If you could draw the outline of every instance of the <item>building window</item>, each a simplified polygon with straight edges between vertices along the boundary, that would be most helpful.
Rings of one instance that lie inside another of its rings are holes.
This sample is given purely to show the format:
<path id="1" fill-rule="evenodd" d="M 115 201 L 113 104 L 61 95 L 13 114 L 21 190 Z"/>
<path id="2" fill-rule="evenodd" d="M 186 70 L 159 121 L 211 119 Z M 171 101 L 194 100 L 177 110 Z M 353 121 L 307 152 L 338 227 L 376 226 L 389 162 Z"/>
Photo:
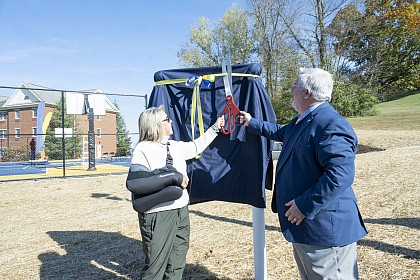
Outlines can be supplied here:
<path id="1" fill-rule="evenodd" d="M 16 128 L 15 131 L 15 136 L 16 138 L 20 138 L 20 128 Z"/>
<path id="2" fill-rule="evenodd" d="M 7 131 L 6 129 L 1 129 L 0 132 L 0 139 L 6 139 L 6 135 Z"/>
<path id="3" fill-rule="evenodd" d="M 20 119 L 20 110 L 16 110 L 15 113 L 15 119 Z"/>
<path id="4" fill-rule="evenodd" d="M 0 151 L 0 156 L 2 159 L 3 155 L 3 154 L 6 148 L 1 148 Z"/>
<path id="5" fill-rule="evenodd" d="M 95 116 L 97 117 L 97 120 L 101 120 L 100 115 Z"/>
<path id="6" fill-rule="evenodd" d="M 33 118 L 37 118 L 37 109 L 34 109 L 32 110 L 33 114 Z"/>
<path id="7" fill-rule="evenodd" d="M 33 133 L 34 138 L 37 134 L 37 127 L 33 127 L 32 129 Z"/>
<path id="8" fill-rule="evenodd" d="M 98 128 L 97 131 L 97 137 L 101 137 L 101 128 Z"/>
<path id="9" fill-rule="evenodd" d="M 2 111 L 1 113 L 0 111 L 0 121 L 5 121 L 7 117 L 7 112 Z"/>

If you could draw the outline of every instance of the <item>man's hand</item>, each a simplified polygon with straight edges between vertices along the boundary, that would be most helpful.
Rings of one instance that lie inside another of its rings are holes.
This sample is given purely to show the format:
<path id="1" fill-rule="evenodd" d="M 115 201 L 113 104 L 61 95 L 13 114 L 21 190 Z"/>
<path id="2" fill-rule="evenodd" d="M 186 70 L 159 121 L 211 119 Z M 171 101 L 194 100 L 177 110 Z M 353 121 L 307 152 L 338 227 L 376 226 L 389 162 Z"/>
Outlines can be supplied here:
<path id="1" fill-rule="evenodd" d="M 188 177 L 184 175 L 183 176 L 183 181 L 181 185 L 182 190 L 183 189 L 187 189 L 186 188 L 188 185 Z"/>
<path id="2" fill-rule="evenodd" d="M 240 111 L 239 115 L 239 119 L 240 123 L 242 123 L 246 126 L 250 125 L 249 124 L 250 119 L 251 121 L 252 116 L 248 113 L 244 111 Z"/>
<path id="3" fill-rule="evenodd" d="M 290 206 L 290 207 L 285 214 L 285 215 L 291 223 L 296 223 L 297 226 L 301 224 L 306 217 L 304 216 L 298 208 L 296 204 L 294 199 L 285 204 L 285 206 Z"/>

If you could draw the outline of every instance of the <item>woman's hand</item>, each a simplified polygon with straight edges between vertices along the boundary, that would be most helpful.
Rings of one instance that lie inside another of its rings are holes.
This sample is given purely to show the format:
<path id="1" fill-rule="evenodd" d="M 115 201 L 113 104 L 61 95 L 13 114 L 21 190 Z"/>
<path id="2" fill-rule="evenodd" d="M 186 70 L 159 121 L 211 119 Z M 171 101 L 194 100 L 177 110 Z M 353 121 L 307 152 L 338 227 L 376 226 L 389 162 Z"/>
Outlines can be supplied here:
<path id="1" fill-rule="evenodd" d="M 187 189 L 186 188 L 188 185 L 188 177 L 184 175 L 183 176 L 183 181 L 181 185 L 182 190 L 183 189 Z"/>
<path id="2" fill-rule="evenodd" d="M 220 130 L 222 126 L 223 128 L 225 124 L 225 121 L 224 116 L 222 116 L 218 118 L 215 123 L 216 127 Z"/>

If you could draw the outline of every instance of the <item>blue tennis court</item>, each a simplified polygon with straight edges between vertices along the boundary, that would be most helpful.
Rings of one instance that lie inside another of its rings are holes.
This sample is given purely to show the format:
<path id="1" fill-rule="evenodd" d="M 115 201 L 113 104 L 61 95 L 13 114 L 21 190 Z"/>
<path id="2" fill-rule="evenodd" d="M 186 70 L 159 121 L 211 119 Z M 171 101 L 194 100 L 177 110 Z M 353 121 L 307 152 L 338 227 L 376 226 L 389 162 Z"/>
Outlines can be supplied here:
<path id="1" fill-rule="evenodd" d="M 24 162 L 6 162 L 0 163 L 0 181 L 9 180 L 50 177 L 58 177 L 63 176 L 63 161 L 28 161 Z M 95 168 L 98 170 L 92 170 L 88 171 L 88 162 L 84 162 L 83 166 L 81 160 L 70 160 L 65 162 L 65 166 L 66 176 L 81 175 L 87 175 L 105 173 L 115 173 L 128 171 L 129 165 L 129 158 L 123 158 L 116 160 L 112 160 L 95 159 Z"/>

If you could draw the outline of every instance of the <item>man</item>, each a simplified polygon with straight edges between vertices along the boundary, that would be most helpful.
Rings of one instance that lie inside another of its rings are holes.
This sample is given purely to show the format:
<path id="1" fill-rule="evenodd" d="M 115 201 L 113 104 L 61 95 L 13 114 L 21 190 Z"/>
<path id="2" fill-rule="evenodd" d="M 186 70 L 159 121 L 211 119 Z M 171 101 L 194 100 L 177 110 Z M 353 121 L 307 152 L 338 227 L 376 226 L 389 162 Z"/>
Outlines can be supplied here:
<path id="1" fill-rule="evenodd" d="M 292 86 L 293 106 L 299 114 L 295 116 L 289 124 L 284 126 L 255 119 L 248 113 L 242 111 L 240 118 L 248 128 L 248 132 L 264 136 L 270 139 L 283 142 L 283 147 L 277 164 L 275 185 L 272 204 L 273 211 L 278 212 L 281 229 L 286 240 L 293 243 L 293 252 L 302 279 L 358 279 L 356 242 L 367 234 L 352 187 L 355 171 L 354 163 L 357 147 L 357 138 L 349 122 L 335 111 L 329 103 L 333 87 L 332 75 L 321 69 L 315 68 L 307 69 L 301 68 L 297 80 Z"/>
<path id="2" fill-rule="evenodd" d="M 31 153 L 30 154 L 30 160 L 35 160 L 36 156 L 35 155 L 36 147 L 36 143 L 35 138 L 31 138 L 33 139 L 30 142 Z"/>

